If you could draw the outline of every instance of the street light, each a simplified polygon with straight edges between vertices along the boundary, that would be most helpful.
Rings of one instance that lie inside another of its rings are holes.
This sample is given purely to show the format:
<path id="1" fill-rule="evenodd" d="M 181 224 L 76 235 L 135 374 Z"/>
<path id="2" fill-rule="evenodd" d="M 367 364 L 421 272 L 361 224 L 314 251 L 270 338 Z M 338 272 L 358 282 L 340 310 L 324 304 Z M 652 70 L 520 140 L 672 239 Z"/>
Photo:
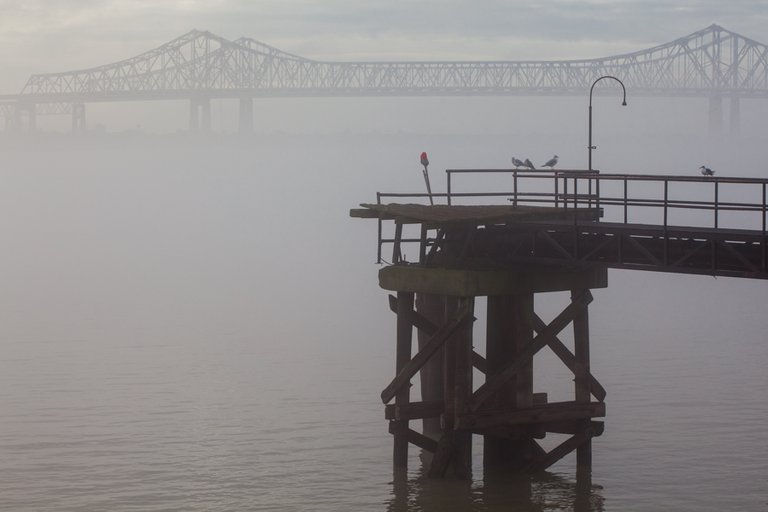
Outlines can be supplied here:
<path id="1" fill-rule="evenodd" d="M 617 77 L 606 75 L 598 78 L 593 82 L 590 89 L 589 104 L 589 124 L 588 159 L 588 167 L 589 171 L 592 171 L 592 150 L 597 148 L 592 143 L 592 96 L 595 85 L 601 80 L 606 78 L 615 80 L 621 85 L 623 92 L 623 100 L 621 105 L 626 107 L 626 90 L 624 84 Z"/>

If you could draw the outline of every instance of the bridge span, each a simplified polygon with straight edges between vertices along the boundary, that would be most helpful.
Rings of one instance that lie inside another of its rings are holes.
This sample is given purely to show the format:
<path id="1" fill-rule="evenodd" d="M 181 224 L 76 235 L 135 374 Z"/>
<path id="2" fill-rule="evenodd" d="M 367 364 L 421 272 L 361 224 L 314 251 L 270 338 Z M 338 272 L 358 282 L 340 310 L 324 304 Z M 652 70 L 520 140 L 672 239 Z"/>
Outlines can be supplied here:
<path id="1" fill-rule="evenodd" d="M 447 61 L 335 62 L 314 60 L 288 53 L 246 37 L 231 41 L 206 31 L 194 30 L 143 54 L 114 63 L 82 70 L 32 75 L 19 94 L 0 95 L 0 113 L 9 129 L 35 128 L 37 115 L 70 115 L 74 130 L 84 130 L 86 125 L 85 104 L 104 102 L 185 100 L 190 104 L 190 129 L 210 130 L 212 99 L 233 99 L 239 101 L 239 126 L 242 131 L 253 130 L 253 99 L 267 97 L 373 96 L 444 96 L 457 95 L 522 96 L 545 95 L 560 96 L 583 95 L 598 76 L 609 75 L 618 76 L 634 96 L 705 98 L 709 103 L 710 128 L 718 132 L 722 124 L 724 99 L 728 101 L 732 130 L 739 125 L 740 100 L 747 98 L 768 98 L 768 46 L 717 25 L 712 26 L 659 46 L 625 54 L 591 59 L 556 61 Z"/>

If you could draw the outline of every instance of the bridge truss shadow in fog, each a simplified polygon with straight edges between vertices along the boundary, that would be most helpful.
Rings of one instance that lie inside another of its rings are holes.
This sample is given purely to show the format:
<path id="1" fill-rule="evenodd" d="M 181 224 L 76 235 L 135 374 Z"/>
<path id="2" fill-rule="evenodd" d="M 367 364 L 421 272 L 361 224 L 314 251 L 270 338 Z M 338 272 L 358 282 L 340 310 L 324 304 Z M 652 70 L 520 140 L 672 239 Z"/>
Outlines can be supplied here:
<path id="1" fill-rule="evenodd" d="M 728 99 L 731 129 L 737 131 L 739 122 L 739 101 L 743 98 L 768 98 L 768 46 L 713 24 L 707 28 L 664 44 L 636 52 L 602 58 L 561 61 L 356 62 L 325 62 L 297 56 L 246 37 L 231 41 L 206 31 L 194 30 L 153 50 L 119 62 L 82 70 L 31 75 L 20 94 L 0 96 L 0 113 L 5 119 L 6 129 L 35 129 L 37 115 L 71 115 L 73 131 L 85 130 L 86 123 L 85 104 L 99 102 L 186 100 L 190 102 L 190 126 L 192 130 L 210 130 L 210 103 L 212 99 L 235 99 L 239 101 L 239 125 L 241 132 L 253 129 L 253 99 L 262 97 L 429 96 L 583 95 L 595 79 L 604 75 L 619 76 L 634 96 L 685 97 L 707 98 L 709 102 L 710 131 L 721 131 L 724 99 Z"/>

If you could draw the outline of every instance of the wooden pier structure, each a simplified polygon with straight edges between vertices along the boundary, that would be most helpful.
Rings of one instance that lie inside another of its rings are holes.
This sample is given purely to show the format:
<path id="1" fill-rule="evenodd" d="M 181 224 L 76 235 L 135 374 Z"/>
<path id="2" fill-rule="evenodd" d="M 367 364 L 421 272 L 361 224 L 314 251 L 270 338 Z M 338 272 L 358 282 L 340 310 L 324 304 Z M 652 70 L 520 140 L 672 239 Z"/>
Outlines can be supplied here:
<path id="1" fill-rule="evenodd" d="M 377 194 L 377 202 L 349 211 L 352 217 L 378 219 L 378 261 L 383 263 L 382 246 L 392 244 L 392 262 L 379 270 L 379 287 L 392 292 L 388 307 L 396 314 L 395 375 L 380 394 L 394 442 L 393 467 L 406 468 L 410 443 L 431 455 L 425 459 L 430 477 L 469 477 L 472 465 L 472 435 L 483 435 L 483 468 L 490 472 L 541 472 L 575 450 L 578 476 L 591 474 L 592 439 L 603 434 L 606 391 L 591 371 L 588 306 L 594 300 L 590 290 L 607 287 L 607 268 L 620 268 L 768 279 L 766 179 L 600 174 L 596 171 L 447 170 L 446 193 L 429 195 L 445 204 L 430 205 L 386 200 L 424 200 L 426 194 Z M 573 400 L 550 402 L 546 391 L 534 389 L 533 358 L 541 350 L 550 349 L 573 375 Z M 503 175 L 510 188 L 491 192 L 455 193 L 455 174 L 471 174 L 474 183 L 490 175 Z M 534 309 L 536 295 L 551 292 L 569 292 L 570 303 L 547 324 Z M 475 305 L 478 299 L 486 300 L 485 340 L 474 339 Z M 670 212 L 692 211 L 704 217 L 691 226 L 672 225 Z M 539 442 L 549 434 L 566 434 L 565 440 L 546 451 Z M 419 376 L 421 397 L 411 397 L 412 380 Z M 572 329 L 572 349 L 561 340 L 563 330 Z M 753 229 L 725 227 L 724 222 L 744 223 Z M 406 261 L 405 246 L 418 255 L 416 261 Z M 394 223 L 389 237 L 383 233 L 386 222 Z M 649 221 L 648 210 L 655 210 L 657 222 Z M 414 430 L 412 422 L 420 420 L 423 428 Z M 418 345 L 414 355 L 414 329 Z"/>

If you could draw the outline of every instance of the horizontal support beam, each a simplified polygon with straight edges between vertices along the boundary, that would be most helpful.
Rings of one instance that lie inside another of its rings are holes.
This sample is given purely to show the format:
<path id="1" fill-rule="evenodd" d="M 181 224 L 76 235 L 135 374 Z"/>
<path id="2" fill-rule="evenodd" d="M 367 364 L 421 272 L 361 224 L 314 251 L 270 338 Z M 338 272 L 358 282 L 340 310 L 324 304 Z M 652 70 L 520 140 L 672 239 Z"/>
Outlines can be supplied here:
<path id="1" fill-rule="evenodd" d="M 557 402 L 520 409 L 494 410 L 481 411 L 460 415 L 457 422 L 457 428 L 473 430 L 477 429 L 492 428 L 507 425 L 540 424 L 572 420 L 581 420 L 605 416 L 605 403 L 601 402 L 582 403 L 569 401 L 567 402 Z"/>
<path id="2" fill-rule="evenodd" d="M 436 417 L 439 417 L 445 410 L 443 401 L 429 401 L 425 402 L 412 402 L 408 404 L 400 406 L 394 404 L 386 405 L 385 410 L 385 419 L 390 420 L 411 420 Z"/>
<path id="3" fill-rule="evenodd" d="M 423 267 L 412 265 L 395 265 L 382 268 L 379 272 L 379 283 L 381 288 L 392 291 L 405 291 L 427 293 L 440 295 L 474 297 L 478 296 L 567 291 L 575 289 L 607 288 L 607 269 L 598 267 L 575 270 L 568 270 L 561 267 L 527 267 L 523 270 L 489 271 Z"/>

